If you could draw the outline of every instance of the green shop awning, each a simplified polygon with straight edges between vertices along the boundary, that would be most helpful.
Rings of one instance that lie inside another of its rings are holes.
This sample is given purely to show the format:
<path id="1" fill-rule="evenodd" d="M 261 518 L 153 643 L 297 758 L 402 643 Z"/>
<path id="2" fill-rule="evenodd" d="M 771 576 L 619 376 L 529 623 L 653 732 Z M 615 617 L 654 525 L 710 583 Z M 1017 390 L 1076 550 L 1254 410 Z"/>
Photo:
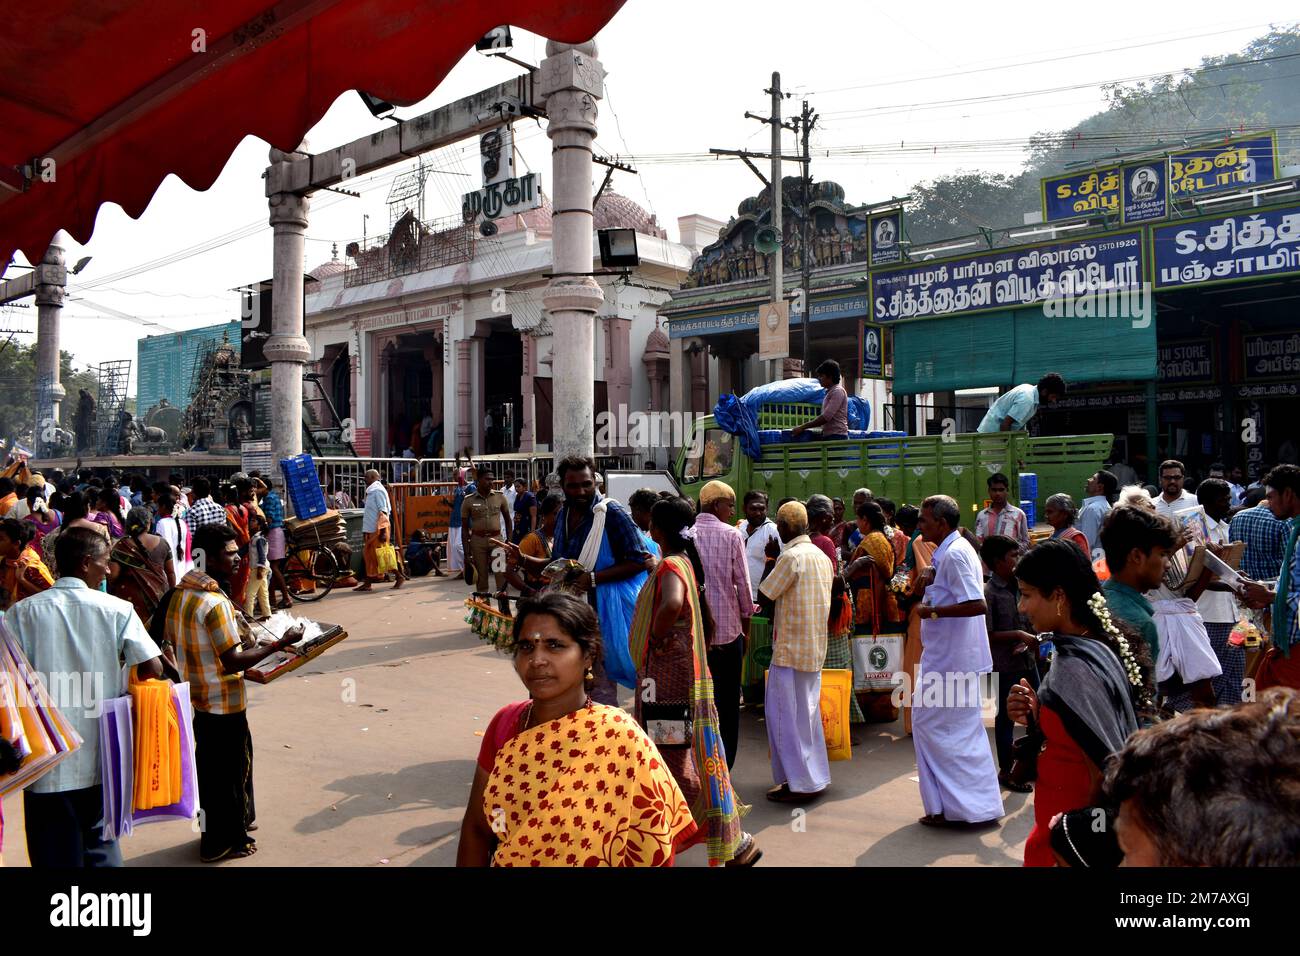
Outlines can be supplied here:
<path id="1" fill-rule="evenodd" d="M 1148 318 L 1049 317 L 1036 307 L 899 323 L 894 325 L 894 394 L 911 394 L 1035 382 L 1046 372 L 1058 371 L 1069 383 L 1155 379 L 1157 372 L 1156 325 L 1153 307 Z"/>

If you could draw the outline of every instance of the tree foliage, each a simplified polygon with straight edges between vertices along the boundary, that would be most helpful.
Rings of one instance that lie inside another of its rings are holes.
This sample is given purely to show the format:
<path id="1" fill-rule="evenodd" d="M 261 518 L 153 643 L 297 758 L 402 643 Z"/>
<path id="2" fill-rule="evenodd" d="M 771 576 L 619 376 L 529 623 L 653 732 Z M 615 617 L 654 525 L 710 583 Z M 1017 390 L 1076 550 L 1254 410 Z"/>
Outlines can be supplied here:
<path id="1" fill-rule="evenodd" d="M 36 346 L 23 344 L 15 339 L 10 340 L 0 353 L 0 440 L 30 442 L 35 418 L 37 397 Z M 61 407 L 61 426 L 72 431 L 79 388 L 86 388 L 97 397 L 97 375 L 92 371 L 72 372 L 72 354 L 60 351 L 60 380 L 67 394 Z"/>
<path id="2" fill-rule="evenodd" d="M 1021 225 L 1025 213 L 1040 209 L 1039 181 L 1042 177 L 1114 159 L 1117 152 L 1182 147 L 1188 130 L 1278 129 L 1279 162 L 1283 166 L 1300 163 L 1300 134 L 1287 126 L 1300 125 L 1300 30 L 1295 25 L 1276 28 L 1248 44 L 1240 53 L 1203 58 L 1197 69 L 1140 82 L 1105 87 L 1107 108 L 1064 131 L 1044 131 L 1031 140 L 1028 160 L 1022 172 L 1014 176 L 961 172 L 916 185 L 911 191 L 916 203 L 907 216 L 909 238 L 917 244 L 979 232 L 979 227 L 1002 228 Z"/>

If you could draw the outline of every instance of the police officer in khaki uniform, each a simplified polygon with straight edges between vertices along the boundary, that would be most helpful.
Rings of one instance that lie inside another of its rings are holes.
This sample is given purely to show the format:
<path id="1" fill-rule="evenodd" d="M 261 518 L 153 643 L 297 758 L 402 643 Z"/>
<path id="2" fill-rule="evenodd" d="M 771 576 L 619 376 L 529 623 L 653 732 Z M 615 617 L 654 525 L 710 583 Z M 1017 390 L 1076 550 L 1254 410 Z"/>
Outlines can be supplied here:
<path id="1" fill-rule="evenodd" d="M 512 519 L 506 498 L 502 493 L 493 490 L 494 474 L 489 466 L 479 468 L 475 490 L 463 498 L 461 513 L 466 566 L 474 569 L 473 589 L 479 592 L 488 592 L 489 573 L 492 569 L 494 548 L 490 539 L 501 537 L 504 524 L 504 540 L 509 540 L 512 526 Z M 505 557 L 502 553 L 499 563 L 500 570 L 495 573 L 497 592 L 506 590 Z"/>

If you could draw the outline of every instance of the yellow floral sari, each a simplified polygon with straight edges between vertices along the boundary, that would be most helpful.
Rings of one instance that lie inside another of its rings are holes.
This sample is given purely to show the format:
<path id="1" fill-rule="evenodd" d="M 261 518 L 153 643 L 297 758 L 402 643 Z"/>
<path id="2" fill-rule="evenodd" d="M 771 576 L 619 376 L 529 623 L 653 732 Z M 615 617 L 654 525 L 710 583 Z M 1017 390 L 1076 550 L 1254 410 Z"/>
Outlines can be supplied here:
<path id="1" fill-rule="evenodd" d="M 594 703 L 560 719 L 516 734 L 498 752 L 484 794 L 484 812 L 498 840 L 492 865 L 577 867 L 624 866 L 666 866 L 672 863 L 674 844 L 688 837 L 697 828 L 683 794 L 653 744 L 630 715 L 618 708 Z"/>
<path id="2" fill-rule="evenodd" d="M 17 559 L 0 561 L 0 583 L 7 595 L 7 599 L 3 602 L 3 608 L 9 607 L 21 599 L 41 592 L 53 586 L 54 580 L 38 552 L 28 545 L 21 552 Z"/>

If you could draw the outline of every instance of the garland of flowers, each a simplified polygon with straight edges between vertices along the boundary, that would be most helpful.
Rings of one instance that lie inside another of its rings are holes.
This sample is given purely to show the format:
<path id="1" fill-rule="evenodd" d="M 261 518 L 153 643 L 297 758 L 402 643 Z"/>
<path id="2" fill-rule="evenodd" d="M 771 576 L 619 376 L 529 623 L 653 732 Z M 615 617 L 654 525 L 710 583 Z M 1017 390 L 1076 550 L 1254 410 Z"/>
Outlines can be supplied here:
<path id="1" fill-rule="evenodd" d="M 1098 590 L 1088 600 L 1088 606 L 1101 622 L 1103 627 L 1116 641 L 1120 650 L 1120 659 L 1126 671 L 1130 684 L 1135 687 L 1142 687 L 1143 681 L 1141 671 L 1127 639 L 1113 621 L 1103 594 Z"/>

